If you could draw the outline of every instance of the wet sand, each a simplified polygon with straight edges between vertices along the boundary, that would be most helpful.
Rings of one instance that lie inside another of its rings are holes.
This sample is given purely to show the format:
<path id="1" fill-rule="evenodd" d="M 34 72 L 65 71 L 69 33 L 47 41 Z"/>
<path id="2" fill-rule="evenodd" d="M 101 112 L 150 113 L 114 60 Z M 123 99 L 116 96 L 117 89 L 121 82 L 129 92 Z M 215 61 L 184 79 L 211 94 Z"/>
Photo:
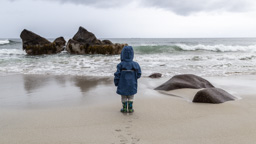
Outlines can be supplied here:
<path id="1" fill-rule="evenodd" d="M 115 93 L 116 88 L 113 85 L 113 77 L 98 78 L 94 77 L 61 76 L 27 75 L 7 75 L 5 76 L 0 76 L 0 144 L 72 144 L 78 143 L 83 144 L 160 144 L 196 144 L 200 143 L 205 144 L 254 144 L 256 140 L 256 126 L 255 122 L 256 116 L 256 79 L 252 76 L 214 77 L 208 77 L 206 78 L 216 86 L 224 89 L 240 99 L 220 104 L 200 104 L 190 103 L 197 90 L 187 89 L 178 90 L 167 92 L 160 92 L 152 90 L 170 78 L 153 79 L 145 78 L 139 79 L 139 91 L 135 98 L 134 107 L 136 112 L 132 114 L 123 114 L 119 112 L 121 107 L 120 96 Z"/>

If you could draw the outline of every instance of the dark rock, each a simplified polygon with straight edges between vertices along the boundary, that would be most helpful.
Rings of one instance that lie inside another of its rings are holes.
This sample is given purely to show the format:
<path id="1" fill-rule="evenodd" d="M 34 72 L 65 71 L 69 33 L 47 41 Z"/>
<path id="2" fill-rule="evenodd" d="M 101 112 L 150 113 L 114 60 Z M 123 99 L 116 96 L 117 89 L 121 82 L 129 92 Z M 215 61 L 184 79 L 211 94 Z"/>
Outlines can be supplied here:
<path id="1" fill-rule="evenodd" d="M 162 74 L 160 73 L 154 73 L 149 76 L 151 78 L 158 78 L 162 77 Z"/>
<path id="2" fill-rule="evenodd" d="M 79 27 L 79 28 L 78 32 L 74 35 L 73 40 L 74 40 L 81 43 L 85 43 L 94 44 L 98 43 L 98 39 L 96 38 L 94 34 L 88 31 L 82 27 Z"/>
<path id="3" fill-rule="evenodd" d="M 206 88 L 213 88 L 214 86 L 208 81 L 198 76 L 191 74 L 184 74 L 182 75 L 177 75 L 173 77 L 169 80 L 163 84 L 154 89 L 157 90 L 163 90 L 167 91 L 172 90 L 184 88 L 191 88 L 195 89 Z"/>
<path id="4" fill-rule="evenodd" d="M 61 47 L 65 46 L 66 42 L 64 38 L 63 37 L 59 37 L 55 39 L 54 42 L 57 46 L 63 46 Z"/>
<path id="5" fill-rule="evenodd" d="M 108 40 L 104 40 L 102 41 L 96 38 L 94 34 L 81 27 L 80 26 L 78 31 L 73 38 L 68 41 L 66 48 L 67 51 L 72 54 L 120 54 L 123 47 L 127 45 L 128 44 L 117 44 L 119 43 L 114 44 L 110 41 Z"/>
<path id="6" fill-rule="evenodd" d="M 109 40 L 103 40 L 103 42 L 102 40 L 103 44 L 111 44 L 109 45 L 114 44 Z"/>
<path id="7" fill-rule="evenodd" d="M 200 103 L 212 103 L 214 104 L 223 103 L 227 101 L 231 101 L 236 99 L 236 98 L 227 92 L 221 89 L 217 88 L 208 88 L 201 90 L 197 92 L 193 100 L 193 102 Z"/>
<path id="8" fill-rule="evenodd" d="M 65 47 L 66 42 L 64 38 L 63 37 L 59 37 L 55 39 L 53 43 L 54 44 L 55 44 L 57 51 L 63 51 Z"/>
<path id="9" fill-rule="evenodd" d="M 25 29 L 21 32 L 20 36 L 23 42 L 23 46 L 26 45 L 39 45 L 50 44 L 51 42 L 44 38 L 32 32 Z M 23 48 L 24 50 L 24 47 Z"/>
<path id="10" fill-rule="evenodd" d="M 65 49 L 64 48 L 66 42 L 63 37 L 60 37 L 58 38 L 52 43 L 46 39 L 32 32 L 25 29 L 21 32 L 20 36 L 22 40 L 23 44 L 23 50 L 25 50 L 28 55 L 34 55 L 51 54 L 55 54 L 60 52 Z"/>

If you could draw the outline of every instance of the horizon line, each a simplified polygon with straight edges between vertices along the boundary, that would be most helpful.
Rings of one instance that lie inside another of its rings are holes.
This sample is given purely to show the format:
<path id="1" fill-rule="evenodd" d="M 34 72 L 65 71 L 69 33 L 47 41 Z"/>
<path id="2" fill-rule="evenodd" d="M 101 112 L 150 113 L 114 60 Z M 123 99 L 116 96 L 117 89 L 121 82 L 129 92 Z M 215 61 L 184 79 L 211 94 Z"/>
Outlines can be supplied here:
<path id="1" fill-rule="evenodd" d="M 112 37 L 98 38 L 96 39 L 205 39 L 203 38 L 210 39 L 224 39 L 239 38 L 256 38 L 256 36 L 254 37 L 121 37 L 117 38 L 116 36 L 116 38 Z M 12 38 L 6 38 L 0 37 L 1 40 L 12 39 L 21 39 L 20 37 Z M 59 37 L 54 38 L 50 37 L 44 37 L 42 38 L 51 39 L 55 39 Z M 73 37 L 68 38 L 70 39 Z M 63 37 L 66 38 L 68 37 Z"/>

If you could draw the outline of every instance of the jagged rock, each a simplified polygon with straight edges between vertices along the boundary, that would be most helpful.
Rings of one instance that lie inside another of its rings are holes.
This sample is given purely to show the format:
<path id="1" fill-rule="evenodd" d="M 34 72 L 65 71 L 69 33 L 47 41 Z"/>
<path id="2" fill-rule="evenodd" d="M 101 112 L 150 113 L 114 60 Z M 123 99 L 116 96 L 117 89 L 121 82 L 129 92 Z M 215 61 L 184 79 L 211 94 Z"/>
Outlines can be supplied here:
<path id="1" fill-rule="evenodd" d="M 163 90 L 167 91 L 172 90 L 184 88 L 191 88 L 195 89 L 206 88 L 213 88 L 214 86 L 208 81 L 198 76 L 191 74 L 184 74 L 182 75 L 178 75 L 174 76 L 169 80 L 163 84 L 154 89 L 157 90 Z"/>
<path id="2" fill-rule="evenodd" d="M 151 78 L 158 78 L 162 77 L 162 74 L 160 73 L 154 73 L 149 76 Z"/>
<path id="3" fill-rule="evenodd" d="M 23 44 L 30 45 L 39 45 L 50 44 L 51 42 L 44 38 L 32 32 L 25 29 L 21 32 L 20 36 L 23 42 Z"/>
<path id="4" fill-rule="evenodd" d="M 99 41 L 94 34 L 88 31 L 82 27 L 79 27 L 79 28 L 78 32 L 74 35 L 72 39 L 78 42 L 83 43 L 95 44 L 98 43 L 96 44 L 100 43 Z"/>
<path id="5" fill-rule="evenodd" d="M 231 101 L 236 99 L 236 98 L 227 92 L 221 89 L 217 88 L 208 88 L 201 90 L 197 92 L 193 100 L 193 102 L 200 103 L 212 103 L 214 104 L 223 103 L 227 101 Z"/>
<path id="6" fill-rule="evenodd" d="M 105 44 L 111 44 L 109 45 L 113 44 L 110 40 L 103 40 L 102 43 Z"/>
<path id="7" fill-rule="evenodd" d="M 66 42 L 64 38 L 63 37 L 59 37 L 55 39 L 53 43 L 57 44 L 55 45 L 58 46 L 63 48 L 65 46 Z"/>
<path id="8" fill-rule="evenodd" d="M 128 44 L 117 44 L 119 43 L 114 44 L 110 41 L 108 40 L 104 40 L 102 41 L 96 38 L 94 34 L 88 31 L 84 28 L 83 27 L 79 27 L 79 29 L 77 33 L 75 34 L 73 38 L 68 41 L 66 48 L 67 51 L 72 54 L 120 54 L 123 47 L 127 45 Z"/>
<path id="9" fill-rule="evenodd" d="M 21 32 L 20 36 L 22 40 L 23 44 L 23 50 L 25 50 L 28 55 L 34 55 L 51 54 L 55 54 L 60 52 L 64 50 L 64 47 L 66 42 L 63 37 L 60 37 L 58 38 L 52 43 L 46 39 L 32 32 L 25 29 Z"/>

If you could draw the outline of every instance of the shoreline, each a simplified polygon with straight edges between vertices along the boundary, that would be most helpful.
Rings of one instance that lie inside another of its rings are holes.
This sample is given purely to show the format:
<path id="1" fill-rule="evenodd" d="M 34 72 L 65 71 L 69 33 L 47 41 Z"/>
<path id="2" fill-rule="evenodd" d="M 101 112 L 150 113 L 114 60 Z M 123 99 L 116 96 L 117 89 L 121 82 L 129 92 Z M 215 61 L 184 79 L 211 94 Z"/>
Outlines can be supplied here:
<path id="1" fill-rule="evenodd" d="M 209 144 L 214 144 L 218 143 L 225 144 L 251 144 L 255 142 L 256 138 L 254 131 L 256 131 L 255 119 L 256 107 L 256 99 L 254 89 L 256 82 L 254 76 L 224 77 L 204 77 L 216 86 L 242 97 L 242 99 L 231 101 L 221 104 L 196 104 L 189 101 L 193 96 L 196 90 L 186 89 L 177 90 L 170 92 L 183 97 L 175 97 L 157 92 L 152 89 L 164 82 L 170 78 L 151 79 L 143 77 L 139 82 L 138 94 L 136 94 L 134 104 L 135 112 L 132 114 L 124 115 L 119 112 L 121 105 L 121 97 L 115 93 L 116 88 L 113 84 L 113 77 L 101 78 L 93 77 L 69 76 L 37 75 L 10 75 L 0 77 L 0 88 L 1 92 L 0 101 L 0 143 L 9 144 L 17 143 L 36 144 L 45 144 L 60 143 L 64 144 L 73 143 L 93 143 L 98 144 L 107 143 L 114 144 L 125 143 L 146 144 L 150 143 L 154 144 L 163 143 L 196 144 L 200 143 Z"/>
<path id="2" fill-rule="evenodd" d="M 113 77 L 103 76 L 96 77 L 94 76 L 82 76 L 60 75 L 51 75 L 29 74 L 9 74 L 0 76 L 0 90 L 3 94 L 0 98 L 0 108 L 11 108 L 13 107 L 20 108 L 25 105 L 25 102 L 38 107 L 47 107 L 55 104 L 60 106 L 65 104 L 71 106 L 87 104 L 101 104 L 101 99 L 107 102 L 116 101 L 120 96 L 116 92 L 116 88 L 113 83 Z M 252 90 L 256 89 L 256 78 L 252 75 L 246 75 L 244 76 L 210 77 L 203 77 L 211 82 L 215 87 L 223 89 L 233 95 L 239 100 L 250 96 L 254 97 L 256 93 Z M 189 102 L 193 99 L 193 95 L 199 90 L 195 89 L 181 89 L 167 92 L 163 91 L 156 91 L 153 89 L 171 78 L 165 77 L 153 79 L 143 76 L 139 81 L 138 92 L 135 96 L 135 99 L 142 97 L 143 98 L 156 98 L 169 96 L 175 98 L 175 95 L 180 98 Z M 15 91 L 11 91 L 8 89 L 15 89 Z"/>

